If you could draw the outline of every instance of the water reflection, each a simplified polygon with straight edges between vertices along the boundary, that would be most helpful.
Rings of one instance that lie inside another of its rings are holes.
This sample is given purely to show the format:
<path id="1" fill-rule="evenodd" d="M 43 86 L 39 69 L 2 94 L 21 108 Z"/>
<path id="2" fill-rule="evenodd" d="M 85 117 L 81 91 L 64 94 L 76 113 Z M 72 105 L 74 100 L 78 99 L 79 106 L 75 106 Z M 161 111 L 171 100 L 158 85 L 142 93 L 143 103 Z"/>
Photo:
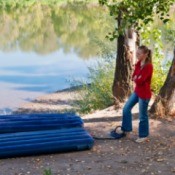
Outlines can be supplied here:
<path id="1" fill-rule="evenodd" d="M 53 58 L 48 58 L 49 56 L 43 57 L 45 56 L 41 56 L 33 55 L 35 57 L 28 58 L 26 57 L 25 59 L 20 57 L 14 62 L 13 58 L 10 57 L 6 58 L 5 62 L 1 61 L 2 64 L 0 66 L 1 69 L 0 82 L 13 84 L 20 85 L 20 87 L 14 87 L 14 88 L 19 90 L 49 92 L 54 91 L 65 88 L 69 85 L 66 81 L 69 77 L 85 77 L 88 71 L 87 68 L 87 64 L 90 64 L 89 63 L 79 59 L 75 54 L 69 54 L 65 55 L 60 51 L 53 54 L 52 53 Z M 5 64 L 10 63 L 9 67 Z M 56 58 L 59 54 L 60 58 Z M 28 54 L 23 54 L 24 56 Z M 34 60 L 37 59 L 37 61 Z M 17 60 L 17 65 L 16 63 Z"/>
<path id="2" fill-rule="evenodd" d="M 50 6 L 42 3 L 36 2 L 26 8 L 22 6 L 16 5 L 5 7 L 1 9 L 0 22 L 0 29 L 1 33 L 0 40 L 0 49 L 4 51 L 11 51 L 19 49 L 25 52 L 35 52 L 41 54 L 48 54 L 55 51 L 59 50 L 60 48 L 64 50 L 65 53 L 70 53 L 73 49 L 73 52 L 77 54 L 82 58 L 87 58 L 96 56 L 101 51 L 101 47 L 96 43 L 101 42 L 101 45 L 107 45 L 107 43 L 111 45 L 109 41 L 105 40 L 105 35 L 106 31 L 113 30 L 113 21 L 111 17 L 109 17 L 108 12 L 104 13 L 105 9 L 100 7 L 95 4 L 90 5 L 87 3 L 83 3 L 76 2 L 64 4 L 58 4 L 54 6 Z"/>

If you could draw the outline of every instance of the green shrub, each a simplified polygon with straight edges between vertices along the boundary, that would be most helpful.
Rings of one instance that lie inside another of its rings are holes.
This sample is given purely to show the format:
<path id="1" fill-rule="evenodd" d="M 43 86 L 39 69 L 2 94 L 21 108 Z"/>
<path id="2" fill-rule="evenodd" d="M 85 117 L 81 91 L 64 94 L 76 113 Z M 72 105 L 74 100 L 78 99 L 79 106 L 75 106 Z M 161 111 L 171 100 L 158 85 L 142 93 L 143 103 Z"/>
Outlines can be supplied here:
<path id="1" fill-rule="evenodd" d="M 102 109 L 109 106 L 113 104 L 112 87 L 114 72 L 115 65 L 114 62 L 114 58 L 113 60 L 111 55 L 106 59 L 101 59 L 103 60 L 97 62 L 94 66 L 87 68 L 89 69 L 89 73 L 88 80 L 86 81 L 74 81 L 73 84 L 76 85 L 81 85 L 82 87 L 78 94 L 75 98 L 76 98 L 76 101 L 75 106 L 80 113 L 86 113 L 91 112 L 98 109 Z"/>
<path id="2" fill-rule="evenodd" d="M 154 71 L 153 74 L 151 87 L 153 91 L 155 94 L 156 96 L 159 93 L 160 89 L 163 85 L 167 76 L 168 71 L 170 66 L 169 63 L 167 64 L 163 67 L 161 63 L 159 62 L 153 62 L 154 67 Z"/>

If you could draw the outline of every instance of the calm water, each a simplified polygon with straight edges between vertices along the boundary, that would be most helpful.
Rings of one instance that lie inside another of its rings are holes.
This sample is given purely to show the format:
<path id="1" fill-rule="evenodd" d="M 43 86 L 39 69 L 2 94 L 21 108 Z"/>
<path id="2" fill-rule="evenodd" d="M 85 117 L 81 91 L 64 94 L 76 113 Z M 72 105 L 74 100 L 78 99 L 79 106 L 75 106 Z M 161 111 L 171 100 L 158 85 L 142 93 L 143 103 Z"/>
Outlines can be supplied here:
<path id="1" fill-rule="evenodd" d="M 77 78 L 86 78 L 88 71 L 87 66 L 92 65 L 95 59 L 99 59 L 101 51 L 107 47 L 111 48 L 111 43 L 105 39 L 105 35 L 106 31 L 113 27 L 111 18 L 109 18 L 107 12 L 95 4 L 75 3 L 74 4 L 68 3 L 54 5 L 50 4 L 42 4 L 38 2 L 37 3 L 15 4 L 8 5 L 0 8 L 0 61 L 0 113 L 7 113 L 16 108 L 22 103 L 29 101 L 43 94 L 48 93 L 70 87 L 69 79 Z"/>

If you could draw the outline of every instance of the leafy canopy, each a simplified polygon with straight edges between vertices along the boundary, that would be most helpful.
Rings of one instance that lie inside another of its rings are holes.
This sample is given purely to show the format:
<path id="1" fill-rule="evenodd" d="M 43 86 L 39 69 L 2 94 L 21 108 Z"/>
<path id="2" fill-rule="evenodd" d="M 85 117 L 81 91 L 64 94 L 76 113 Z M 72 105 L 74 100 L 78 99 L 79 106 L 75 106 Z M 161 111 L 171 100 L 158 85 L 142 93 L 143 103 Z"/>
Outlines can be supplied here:
<path id="1" fill-rule="evenodd" d="M 154 20 L 155 14 L 165 23 L 169 21 L 169 14 L 168 14 L 170 7 L 174 4 L 175 0 L 127 0 L 99 0 L 100 5 L 105 5 L 109 8 L 110 12 L 110 15 L 114 16 L 117 19 L 119 17 L 119 13 L 121 15 L 122 23 L 116 29 L 117 32 L 124 32 L 125 28 L 133 27 L 138 30 L 142 28 L 142 26 L 151 22 Z"/>

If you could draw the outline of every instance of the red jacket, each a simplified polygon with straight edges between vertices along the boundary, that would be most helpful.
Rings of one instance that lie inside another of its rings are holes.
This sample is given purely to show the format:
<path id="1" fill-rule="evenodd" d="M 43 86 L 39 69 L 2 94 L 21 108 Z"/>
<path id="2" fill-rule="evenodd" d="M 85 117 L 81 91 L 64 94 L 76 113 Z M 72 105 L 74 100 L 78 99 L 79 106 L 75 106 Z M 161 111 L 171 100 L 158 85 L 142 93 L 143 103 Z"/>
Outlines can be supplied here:
<path id="1" fill-rule="evenodd" d="M 132 78 L 136 85 L 135 88 L 134 92 L 141 98 L 144 99 L 150 99 L 151 97 L 151 87 L 150 89 L 152 75 L 153 71 L 153 65 L 150 63 L 145 64 L 142 69 L 141 67 L 141 63 L 142 62 L 138 61 L 135 66 L 135 68 L 134 72 L 132 76 Z"/>

